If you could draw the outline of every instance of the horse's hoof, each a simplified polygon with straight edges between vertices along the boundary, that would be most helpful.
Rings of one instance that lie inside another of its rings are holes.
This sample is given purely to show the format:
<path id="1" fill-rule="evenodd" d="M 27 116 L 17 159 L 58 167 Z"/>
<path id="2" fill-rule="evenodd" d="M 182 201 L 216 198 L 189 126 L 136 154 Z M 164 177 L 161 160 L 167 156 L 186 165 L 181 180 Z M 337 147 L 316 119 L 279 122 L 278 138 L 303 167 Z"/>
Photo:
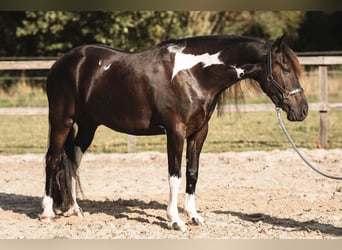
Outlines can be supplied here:
<path id="1" fill-rule="evenodd" d="M 65 212 L 64 211 L 63 216 L 68 217 L 75 216 L 80 217 L 84 217 L 83 214 L 83 212 L 81 208 L 77 206 L 74 206 L 70 208 Z"/>
<path id="2" fill-rule="evenodd" d="M 80 211 L 69 210 L 65 212 L 64 211 L 63 216 L 68 217 L 76 216 L 77 217 L 84 217 L 83 213 Z"/>
<path id="3" fill-rule="evenodd" d="M 63 215 L 62 209 L 58 208 L 57 208 L 55 209 L 54 210 L 54 211 L 56 215 Z"/>
<path id="4" fill-rule="evenodd" d="M 202 224 L 203 224 L 200 220 L 200 219 L 194 217 L 190 219 L 189 224 L 191 225 L 198 226 Z"/>
<path id="5" fill-rule="evenodd" d="M 189 221 L 189 224 L 195 226 L 197 226 L 204 225 L 204 221 L 202 217 L 198 216 L 199 217 L 191 217 Z"/>
<path id="6" fill-rule="evenodd" d="M 185 232 L 186 230 L 185 224 L 181 224 L 176 222 L 172 222 L 168 224 L 168 228 L 171 230 L 182 231 L 180 232 Z"/>
<path id="7" fill-rule="evenodd" d="M 39 220 L 43 223 L 49 224 L 53 221 L 51 220 L 54 220 L 54 217 L 43 216 L 39 216 Z"/>

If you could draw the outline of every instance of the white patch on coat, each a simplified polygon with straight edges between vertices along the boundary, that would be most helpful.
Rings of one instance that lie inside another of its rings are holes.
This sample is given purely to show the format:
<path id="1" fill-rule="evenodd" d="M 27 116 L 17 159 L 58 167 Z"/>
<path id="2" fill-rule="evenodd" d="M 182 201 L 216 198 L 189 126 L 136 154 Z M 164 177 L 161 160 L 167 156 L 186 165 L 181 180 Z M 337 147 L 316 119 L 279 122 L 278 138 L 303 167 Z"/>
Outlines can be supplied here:
<path id="1" fill-rule="evenodd" d="M 111 62 L 110 64 L 103 66 L 104 71 L 108 70 L 111 66 Z M 101 58 L 98 63 L 98 66 L 101 67 L 103 62 Z"/>
<path id="2" fill-rule="evenodd" d="M 109 65 L 104 66 L 104 70 L 106 71 L 107 70 L 111 67 L 111 64 L 107 64 Z"/>
<path id="3" fill-rule="evenodd" d="M 238 79 L 242 79 L 241 78 L 244 74 L 245 70 L 244 72 L 244 69 L 236 67 L 237 66 L 232 65 L 231 67 L 235 69 L 237 76 Z"/>
<path id="4" fill-rule="evenodd" d="M 175 54 L 174 65 L 172 76 L 172 79 L 176 76 L 179 71 L 190 69 L 199 63 L 203 63 L 203 68 L 208 67 L 212 65 L 225 64 L 219 58 L 220 52 L 213 54 L 206 53 L 198 55 L 188 54 L 181 53 L 186 48 L 184 47 L 180 47 L 175 45 L 171 45 L 173 46 L 168 47 L 168 51 Z"/>

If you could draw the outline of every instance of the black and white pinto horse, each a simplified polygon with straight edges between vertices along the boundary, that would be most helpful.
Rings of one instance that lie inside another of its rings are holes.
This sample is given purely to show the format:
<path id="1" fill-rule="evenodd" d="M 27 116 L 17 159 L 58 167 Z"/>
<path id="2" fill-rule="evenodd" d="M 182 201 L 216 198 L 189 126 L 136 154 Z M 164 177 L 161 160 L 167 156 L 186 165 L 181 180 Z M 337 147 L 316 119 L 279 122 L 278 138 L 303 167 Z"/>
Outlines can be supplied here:
<path id="1" fill-rule="evenodd" d="M 226 89 L 241 80 L 247 78 L 254 80 L 276 105 L 285 111 L 289 121 L 303 121 L 308 114 L 308 103 L 299 82 L 301 69 L 295 54 L 283 41 L 284 36 L 277 38 L 274 43 L 249 37 L 229 36 L 202 36 L 163 42 L 151 49 L 137 53 L 129 53 L 101 45 L 86 45 L 72 49 L 55 62 L 48 75 L 46 88 L 49 105 L 49 145 L 46 155 L 46 176 L 45 195 L 42 201 L 43 212 L 40 216 L 41 221 L 49 221 L 58 213 L 82 215 L 81 210 L 76 201 L 76 191 L 78 184 L 78 169 L 82 156 L 92 142 L 96 130 L 99 125 L 104 125 L 116 131 L 134 135 L 153 135 L 166 134 L 167 138 L 168 172 L 170 189 L 167 216 L 173 229 L 185 230 L 185 224 L 180 218 L 177 207 L 178 192 L 181 181 L 181 163 L 184 141 L 187 141 L 186 156 L 186 192 L 184 208 L 190 223 L 197 225 L 202 224 L 203 220 L 197 212 L 195 202 L 195 192 L 198 175 L 200 153 L 208 131 L 208 122 L 213 113 L 220 94 Z"/>

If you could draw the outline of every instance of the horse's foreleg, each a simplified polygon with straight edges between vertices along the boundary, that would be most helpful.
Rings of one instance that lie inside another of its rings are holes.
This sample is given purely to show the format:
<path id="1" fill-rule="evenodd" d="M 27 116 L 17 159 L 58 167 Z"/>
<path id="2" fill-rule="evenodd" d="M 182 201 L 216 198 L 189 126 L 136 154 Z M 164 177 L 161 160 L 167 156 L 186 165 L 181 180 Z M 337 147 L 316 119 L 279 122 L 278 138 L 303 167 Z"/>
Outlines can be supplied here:
<path id="1" fill-rule="evenodd" d="M 204 223 L 203 219 L 197 212 L 195 202 L 195 191 L 198 177 L 199 159 L 200 153 L 202 149 L 203 144 L 206 138 L 208 130 L 208 125 L 205 125 L 203 128 L 191 136 L 187 140 L 187 150 L 186 157 L 187 161 L 186 168 L 186 190 L 184 207 L 186 213 L 189 217 L 189 223 L 193 225 L 199 225 Z"/>
<path id="2" fill-rule="evenodd" d="M 180 219 L 177 206 L 178 200 L 178 195 L 179 189 L 181 182 L 181 162 L 184 138 L 181 134 L 177 133 L 171 133 L 167 132 L 167 142 L 168 160 L 169 184 L 170 188 L 169 195 L 169 203 L 167 209 L 167 216 L 171 221 L 169 228 L 182 231 L 186 230 L 184 222 Z"/>

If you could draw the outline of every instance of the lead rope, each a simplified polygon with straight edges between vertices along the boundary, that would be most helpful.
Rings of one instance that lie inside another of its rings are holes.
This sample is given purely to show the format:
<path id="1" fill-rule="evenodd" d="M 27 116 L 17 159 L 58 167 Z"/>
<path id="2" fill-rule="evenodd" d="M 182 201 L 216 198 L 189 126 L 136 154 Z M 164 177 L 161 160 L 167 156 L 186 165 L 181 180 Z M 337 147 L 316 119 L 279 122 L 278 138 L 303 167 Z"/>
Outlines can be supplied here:
<path id="1" fill-rule="evenodd" d="M 281 115 L 281 109 L 278 107 L 276 107 L 277 117 L 281 128 L 287 138 L 289 142 L 293 148 L 297 153 L 302 160 L 313 170 L 319 174 L 325 177 L 332 179 L 338 180 L 342 180 L 342 177 L 337 176 L 333 176 L 325 173 L 321 171 L 314 166 L 309 162 L 306 159 L 300 152 L 293 141 L 286 129 L 283 122 Z"/>

